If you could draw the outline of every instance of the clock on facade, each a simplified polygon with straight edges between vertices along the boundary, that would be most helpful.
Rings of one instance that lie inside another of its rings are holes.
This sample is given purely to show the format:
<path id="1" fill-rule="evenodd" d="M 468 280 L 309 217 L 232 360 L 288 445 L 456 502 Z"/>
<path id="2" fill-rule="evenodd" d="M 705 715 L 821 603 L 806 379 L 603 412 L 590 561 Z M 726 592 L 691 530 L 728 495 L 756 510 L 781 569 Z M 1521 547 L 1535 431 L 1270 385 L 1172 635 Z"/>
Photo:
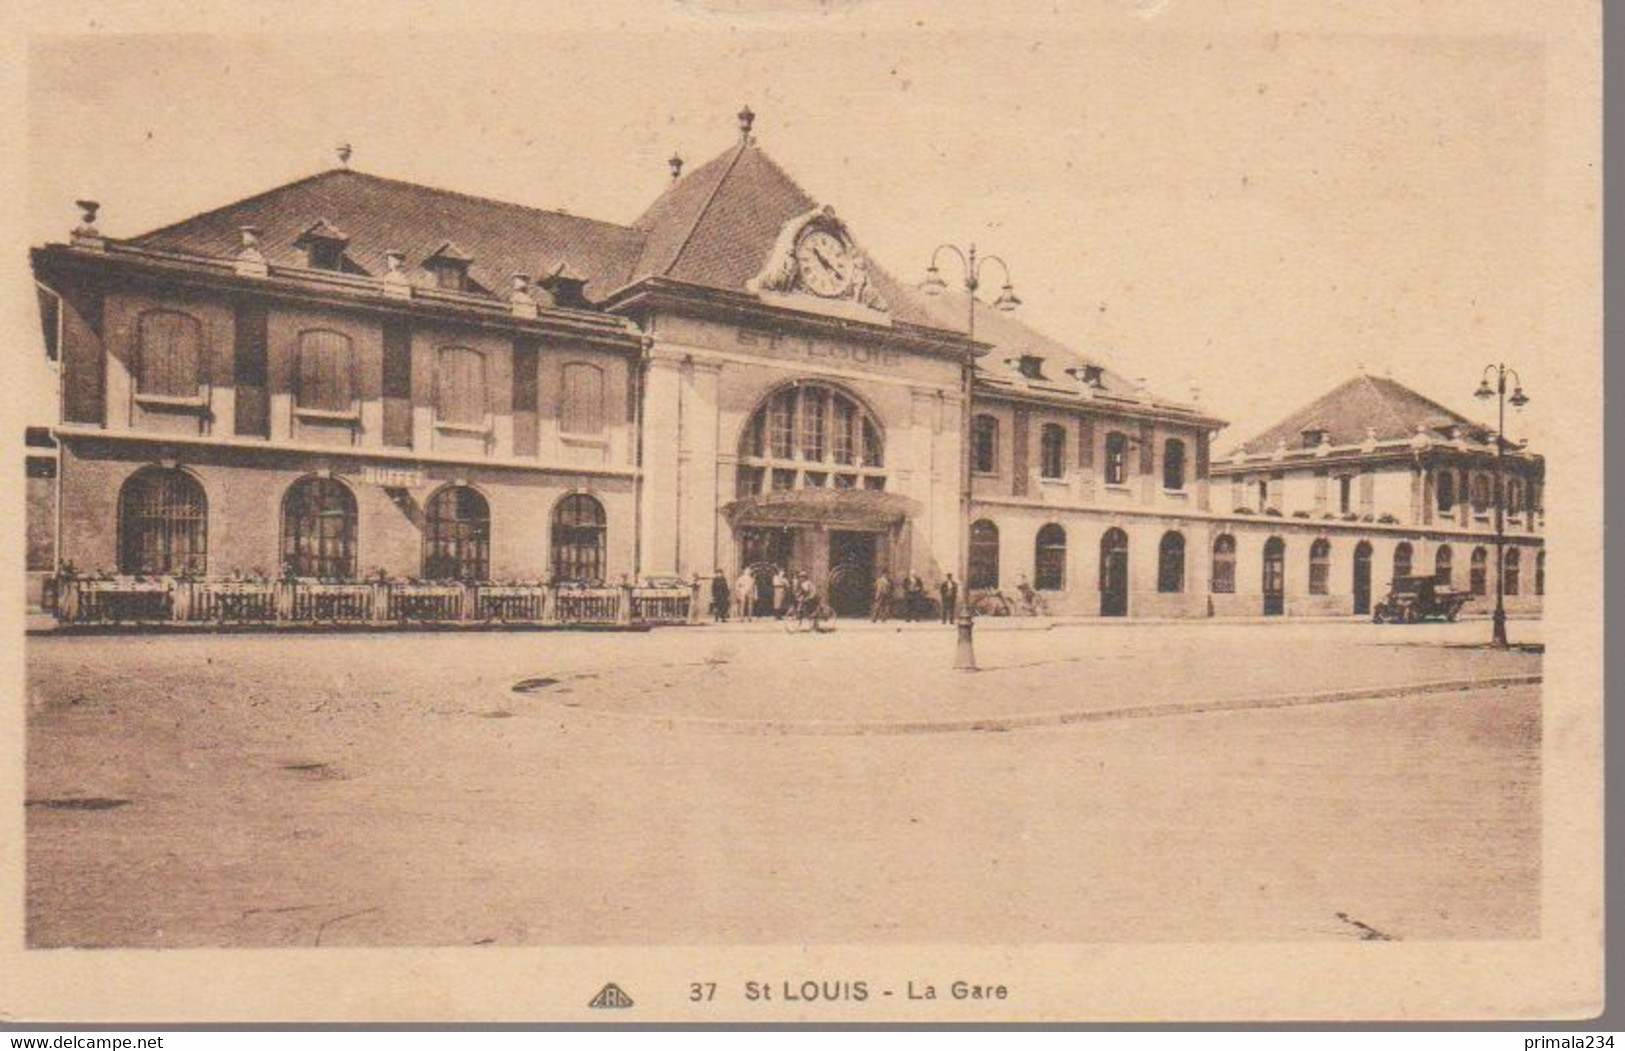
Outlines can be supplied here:
<path id="1" fill-rule="evenodd" d="M 852 285 L 855 268 L 854 260 L 843 240 L 827 229 L 813 229 L 803 234 L 795 247 L 795 255 L 800 281 L 805 288 L 817 295 L 828 298 L 838 297 L 846 293 Z"/>

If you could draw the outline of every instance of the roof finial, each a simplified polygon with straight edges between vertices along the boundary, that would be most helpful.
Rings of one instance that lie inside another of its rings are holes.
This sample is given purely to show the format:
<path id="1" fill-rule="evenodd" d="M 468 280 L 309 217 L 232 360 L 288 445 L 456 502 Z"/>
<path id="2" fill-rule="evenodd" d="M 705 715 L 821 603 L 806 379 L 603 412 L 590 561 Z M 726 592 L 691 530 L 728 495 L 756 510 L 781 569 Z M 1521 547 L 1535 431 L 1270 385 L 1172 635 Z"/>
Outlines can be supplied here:
<path id="1" fill-rule="evenodd" d="M 336 150 L 337 157 L 342 167 L 348 168 L 353 152 L 352 145 L 347 142 L 339 144 Z"/>
<path id="2" fill-rule="evenodd" d="M 680 178 L 683 165 L 683 159 L 678 152 L 674 151 L 673 155 L 668 159 L 668 163 L 671 173 L 671 178 L 675 181 Z"/>
<path id="3" fill-rule="evenodd" d="M 742 138 L 746 139 L 750 138 L 755 115 L 747 104 L 736 114 Z"/>

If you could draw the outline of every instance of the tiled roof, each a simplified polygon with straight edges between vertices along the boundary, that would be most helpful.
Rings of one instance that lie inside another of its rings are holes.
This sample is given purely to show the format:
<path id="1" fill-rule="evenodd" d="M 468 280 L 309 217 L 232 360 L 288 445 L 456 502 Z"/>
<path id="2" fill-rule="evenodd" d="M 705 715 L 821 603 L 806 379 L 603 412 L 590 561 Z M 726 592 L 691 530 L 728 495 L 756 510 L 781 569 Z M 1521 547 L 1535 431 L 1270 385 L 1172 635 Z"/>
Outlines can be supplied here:
<path id="1" fill-rule="evenodd" d="M 1402 385 L 1391 378 L 1360 375 L 1345 382 L 1239 447 L 1240 452 L 1255 454 L 1272 452 L 1284 441 L 1288 449 L 1302 448 L 1305 431 L 1325 431 L 1332 445 L 1353 445 L 1367 441 L 1369 428 L 1378 442 L 1409 439 L 1421 427 L 1436 437 L 1445 437 L 1449 428 L 1462 427 L 1466 435 L 1475 437 L 1484 434 L 1484 426 Z"/>
<path id="2" fill-rule="evenodd" d="M 374 276 L 386 272 L 385 252 L 398 249 L 406 254 L 405 269 L 413 282 L 433 286 L 433 278 L 420 268 L 424 260 L 450 241 L 471 255 L 470 277 L 485 289 L 506 290 L 514 272 L 537 276 L 563 265 L 589 279 L 588 297 L 603 296 L 624 284 L 644 244 L 640 232 L 614 224 L 437 189 L 340 168 L 326 171 L 134 238 L 137 246 L 223 257 L 234 255 L 241 244 L 240 227 L 260 227 L 260 249 L 272 264 L 303 266 L 306 256 L 293 243 L 318 220 L 343 230 L 349 237 L 345 255 L 351 264 Z"/>
<path id="3" fill-rule="evenodd" d="M 435 255 L 471 257 L 468 276 L 477 287 L 501 295 L 515 272 L 541 278 L 560 272 L 586 280 L 586 300 L 597 303 L 619 289 L 654 276 L 740 293 L 762 271 L 785 223 L 816 208 L 818 203 L 751 139 L 742 138 L 735 146 L 676 180 L 633 224 L 626 226 L 433 188 L 342 168 L 322 172 L 134 238 L 136 246 L 219 257 L 232 257 L 240 249 L 242 226 L 259 228 L 259 248 L 273 265 L 305 266 L 301 236 L 314 229 L 347 238 L 345 266 L 376 276 L 387 272 L 386 251 L 405 252 L 404 270 L 414 283 L 432 287 L 436 280 L 422 266 Z M 978 310 L 976 337 L 997 347 L 978 366 L 982 378 L 995 385 L 1077 395 L 1081 384 L 1065 370 L 1098 363 L 989 306 Z M 928 297 L 871 262 L 869 277 L 896 321 L 964 333 L 967 303 L 963 292 Z M 1101 369 L 1099 394 L 1139 402 L 1134 384 L 1108 369 Z M 1042 379 L 1026 378 L 1005 362 L 1026 354 L 1045 358 Z"/>

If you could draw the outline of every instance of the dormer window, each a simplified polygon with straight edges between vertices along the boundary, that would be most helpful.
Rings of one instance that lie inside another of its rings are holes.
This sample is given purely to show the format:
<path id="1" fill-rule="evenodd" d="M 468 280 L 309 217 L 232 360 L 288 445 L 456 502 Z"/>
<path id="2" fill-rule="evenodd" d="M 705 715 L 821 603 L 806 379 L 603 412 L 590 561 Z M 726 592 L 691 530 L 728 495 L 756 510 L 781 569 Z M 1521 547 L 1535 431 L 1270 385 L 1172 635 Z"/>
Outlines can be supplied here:
<path id="1" fill-rule="evenodd" d="M 1317 447 L 1327 440 L 1328 432 L 1323 428 L 1308 428 L 1301 432 L 1302 442 L 1302 448 L 1312 449 Z"/>
<path id="2" fill-rule="evenodd" d="M 567 263 L 559 263 L 553 270 L 539 280 L 538 284 L 551 296 L 554 304 L 562 307 L 583 309 L 589 306 L 585 293 L 587 279 L 574 272 Z"/>
<path id="3" fill-rule="evenodd" d="M 1086 365 L 1079 367 L 1071 368 L 1066 370 L 1068 374 L 1072 376 L 1084 385 L 1098 390 L 1103 388 L 1103 367 L 1096 365 Z"/>
<path id="4" fill-rule="evenodd" d="M 307 229 L 293 242 L 294 248 L 302 248 L 306 253 L 306 263 L 309 268 L 336 272 L 344 270 L 345 252 L 349 239 L 347 235 L 323 218 Z"/>
<path id="5" fill-rule="evenodd" d="M 1021 355 L 1016 361 L 1016 365 L 1019 372 L 1025 379 L 1041 380 L 1045 378 L 1043 374 L 1043 358 L 1036 355 Z"/>
<path id="6" fill-rule="evenodd" d="M 447 291 L 464 292 L 469 290 L 469 268 L 472 258 L 450 241 L 443 244 L 424 261 L 424 267 L 434 276 L 436 287 Z"/>

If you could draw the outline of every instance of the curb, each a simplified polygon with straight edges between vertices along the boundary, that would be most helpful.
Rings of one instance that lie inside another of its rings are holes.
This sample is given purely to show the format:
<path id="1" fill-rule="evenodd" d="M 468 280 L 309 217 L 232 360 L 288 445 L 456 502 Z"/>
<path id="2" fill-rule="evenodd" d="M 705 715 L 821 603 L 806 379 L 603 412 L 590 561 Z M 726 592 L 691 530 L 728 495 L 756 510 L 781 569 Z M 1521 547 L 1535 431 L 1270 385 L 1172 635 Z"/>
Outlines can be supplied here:
<path id="1" fill-rule="evenodd" d="M 1467 679 L 1439 680 L 1390 686 L 1367 687 L 1309 693 L 1272 695 L 1089 710 L 1069 710 L 950 720 L 917 720 L 897 722 L 765 721 L 647 715 L 631 712 L 598 710 L 576 706 L 558 705 L 590 716 L 641 722 L 672 730 L 704 730 L 720 733 L 767 735 L 847 736 L 971 732 L 1005 732 L 1085 723 L 1305 706 L 1541 684 L 1544 674 L 1535 673 Z"/>

